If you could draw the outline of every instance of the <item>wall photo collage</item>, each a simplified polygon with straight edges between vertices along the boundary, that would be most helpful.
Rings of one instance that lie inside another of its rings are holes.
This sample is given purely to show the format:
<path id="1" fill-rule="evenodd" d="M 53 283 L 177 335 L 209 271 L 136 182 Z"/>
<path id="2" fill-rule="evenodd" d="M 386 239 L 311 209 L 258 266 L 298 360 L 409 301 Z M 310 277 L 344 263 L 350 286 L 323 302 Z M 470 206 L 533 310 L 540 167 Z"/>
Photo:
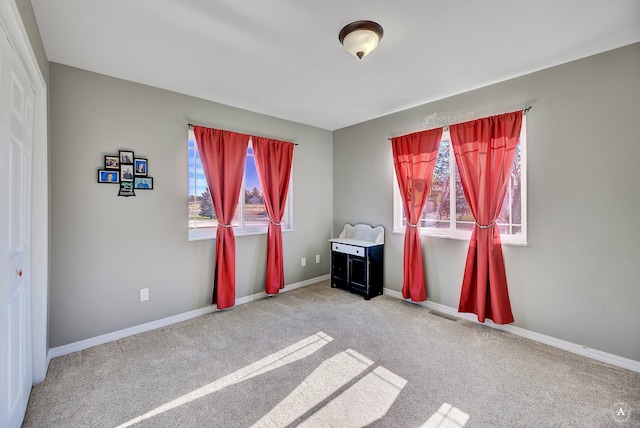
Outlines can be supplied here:
<path id="1" fill-rule="evenodd" d="M 119 191 L 118 196 L 135 196 L 135 190 L 153 190 L 153 177 L 148 176 L 148 159 L 140 157 L 135 157 L 134 151 L 128 150 L 120 150 L 118 155 L 104 155 L 104 168 L 98 169 L 98 183 L 119 184 Z"/>

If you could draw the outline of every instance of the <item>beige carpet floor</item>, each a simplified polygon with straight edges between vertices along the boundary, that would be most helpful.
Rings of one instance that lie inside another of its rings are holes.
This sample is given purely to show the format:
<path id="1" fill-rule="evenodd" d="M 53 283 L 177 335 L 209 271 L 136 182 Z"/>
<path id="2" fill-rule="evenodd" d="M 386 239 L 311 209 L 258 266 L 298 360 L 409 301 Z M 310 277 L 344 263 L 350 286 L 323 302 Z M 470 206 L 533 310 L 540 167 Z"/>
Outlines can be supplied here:
<path id="1" fill-rule="evenodd" d="M 45 381 L 33 388 L 23 427 L 267 427 L 306 426 L 329 427 L 640 427 L 640 374 L 583 357 L 465 320 L 452 321 L 429 313 L 427 308 L 382 295 L 369 301 L 323 282 L 247 304 L 53 359 Z M 625 421 L 620 408 L 630 414 Z"/>

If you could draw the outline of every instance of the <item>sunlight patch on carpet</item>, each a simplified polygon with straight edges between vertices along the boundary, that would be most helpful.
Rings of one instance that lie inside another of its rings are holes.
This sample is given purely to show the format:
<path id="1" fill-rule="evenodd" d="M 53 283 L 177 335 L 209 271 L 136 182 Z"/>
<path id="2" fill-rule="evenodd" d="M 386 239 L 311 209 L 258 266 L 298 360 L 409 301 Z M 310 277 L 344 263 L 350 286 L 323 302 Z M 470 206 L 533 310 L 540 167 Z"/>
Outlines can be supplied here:
<path id="1" fill-rule="evenodd" d="M 334 339 L 322 332 L 318 333 L 296 343 L 232 373 L 152 410 L 117 427 L 118 428 L 125 428 L 185 404 L 206 396 L 227 387 L 252 378 L 307 357 L 323 347 Z"/>
<path id="2" fill-rule="evenodd" d="M 383 417 L 391 407 L 406 384 L 406 380 L 383 367 L 379 366 L 368 374 L 298 426 L 299 427 L 317 427 L 321 428 L 342 426 L 355 427 L 364 427 Z"/>
<path id="3" fill-rule="evenodd" d="M 447 403 L 444 403 L 437 412 L 432 415 L 420 428 L 463 428 L 469 420 L 470 416 L 461 410 Z"/>
<path id="4" fill-rule="evenodd" d="M 352 380 L 374 363 L 372 361 L 352 350 L 348 349 L 322 362 L 318 367 L 273 409 L 254 424 L 252 428 L 267 427 L 284 427 L 288 425 L 330 396 Z"/>

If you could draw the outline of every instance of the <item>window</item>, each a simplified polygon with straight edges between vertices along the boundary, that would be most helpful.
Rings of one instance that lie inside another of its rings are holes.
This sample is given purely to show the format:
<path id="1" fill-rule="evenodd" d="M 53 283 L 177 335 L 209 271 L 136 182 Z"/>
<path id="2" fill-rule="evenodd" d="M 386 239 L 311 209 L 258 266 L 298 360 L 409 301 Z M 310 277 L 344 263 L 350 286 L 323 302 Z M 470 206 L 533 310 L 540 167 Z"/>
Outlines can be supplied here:
<path id="1" fill-rule="evenodd" d="M 450 133 L 446 130 L 442 136 L 429 196 L 421 217 L 421 234 L 429 236 L 462 239 L 469 239 L 475 222 L 465 198 L 450 140 Z M 520 140 L 517 148 L 517 152 L 502 207 L 496 223 L 501 233 L 501 242 L 518 245 L 526 245 L 526 118 L 523 117 Z M 402 206 L 402 202 L 394 172 L 394 232 L 404 232 L 406 225 L 406 219 Z"/>
<path id="2" fill-rule="evenodd" d="M 188 138 L 189 176 L 188 221 L 189 240 L 208 239 L 215 239 L 217 223 L 210 194 L 206 181 L 193 131 L 189 129 Z M 247 152 L 243 181 L 237 208 L 232 223 L 236 236 L 262 233 L 266 233 L 269 221 L 265 206 L 254 157 L 252 145 L 250 140 Z M 292 184 L 290 180 L 289 189 L 283 222 L 283 230 L 292 230 Z"/>

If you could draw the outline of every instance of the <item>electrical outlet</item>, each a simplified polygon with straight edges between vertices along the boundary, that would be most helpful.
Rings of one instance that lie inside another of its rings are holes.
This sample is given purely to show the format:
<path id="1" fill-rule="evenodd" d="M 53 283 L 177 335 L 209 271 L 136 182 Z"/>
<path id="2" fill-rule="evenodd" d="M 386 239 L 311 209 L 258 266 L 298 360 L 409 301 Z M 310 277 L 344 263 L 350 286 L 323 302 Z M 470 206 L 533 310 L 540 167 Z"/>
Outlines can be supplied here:
<path id="1" fill-rule="evenodd" d="M 320 263 L 320 255 L 318 255 L 320 254 L 316 255 L 316 263 Z"/>
<path id="2" fill-rule="evenodd" d="M 140 302 L 148 301 L 149 299 L 149 289 L 147 288 L 143 288 L 145 289 L 140 289 Z"/>
<path id="3" fill-rule="evenodd" d="M 301 266 L 304 267 L 306 266 L 306 258 L 302 257 L 304 258 L 301 258 Z"/>

